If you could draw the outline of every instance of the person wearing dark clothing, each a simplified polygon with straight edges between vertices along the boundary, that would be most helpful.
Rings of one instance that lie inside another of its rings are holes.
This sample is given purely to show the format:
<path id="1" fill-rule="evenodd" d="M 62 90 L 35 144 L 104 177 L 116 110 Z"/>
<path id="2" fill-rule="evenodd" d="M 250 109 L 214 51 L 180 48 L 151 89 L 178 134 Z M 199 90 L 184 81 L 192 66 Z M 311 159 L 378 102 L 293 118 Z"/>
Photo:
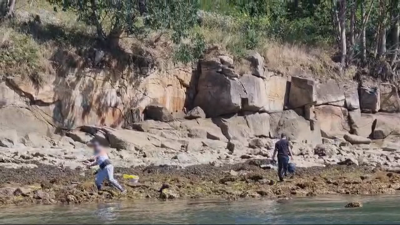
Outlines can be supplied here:
<path id="1" fill-rule="evenodd" d="M 283 177 L 286 176 L 288 168 L 289 160 L 289 156 L 292 161 L 293 159 L 293 155 L 291 151 L 290 144 L 285 134 L 281 134 L 281 139 L 277 142 L 276 142 L 274 151 L 272 159 L 275 160 L 275 156 L 277 155 L 278 167 L 278 174 L 280 181 L 284 181 Z"/>

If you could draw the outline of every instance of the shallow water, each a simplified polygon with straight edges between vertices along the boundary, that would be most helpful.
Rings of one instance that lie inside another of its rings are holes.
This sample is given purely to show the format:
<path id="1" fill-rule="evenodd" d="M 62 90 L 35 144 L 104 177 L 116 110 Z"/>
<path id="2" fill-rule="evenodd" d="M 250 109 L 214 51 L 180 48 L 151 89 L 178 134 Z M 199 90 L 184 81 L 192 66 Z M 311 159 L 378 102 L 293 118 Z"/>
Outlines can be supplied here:
<path id="1" fill-rule="evenodd" d="M 400 196 L 359 197 L 355 196 L 335 196 L 333 197 L 301 198 L 290 200 L 280 203 L 270 200 L 251 200 L 230 202 L 226 201 L 174 201 L 165 202 L 157 201 L 143 201 L 112 203 L 92 205 L 66 206 L 52 206 L 8 207 L 0 208 L 0 223 L 35 223 L 39 224 L 62 223 L 94 223 L 113 224 L 117 223 L 136 224 L 182 223 L 203 224 L 253 224 L 257 223 L 280 224 L 369 224 L 400 224 L 399 204 Z M 343 208 L 350 201 L 361 201 L 364 207 L 352 209 Z"/>

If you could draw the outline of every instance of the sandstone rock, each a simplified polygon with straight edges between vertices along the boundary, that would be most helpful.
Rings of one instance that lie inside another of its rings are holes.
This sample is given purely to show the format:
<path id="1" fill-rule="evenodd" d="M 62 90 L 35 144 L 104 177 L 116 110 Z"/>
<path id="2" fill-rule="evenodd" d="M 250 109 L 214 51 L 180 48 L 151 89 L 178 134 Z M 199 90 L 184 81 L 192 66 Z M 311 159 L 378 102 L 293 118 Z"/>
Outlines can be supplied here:
<path id="1" fill-rule="evenodd" d="M 185 118 L 188 119 L 192 119 L 205 118 L 206 116 L 202 108 L 201 110 L 201 107 L 197 106 L 196 107 L 189 111 L 186 116 Z"/>
<path id="2" fill-rule="evenodd" d="M 18 143 L 18 136 L 16 131 L 14 130 L 3 130 L 1 131 L 0 132 L 0 146 L 2 147 L 6 147 L 10 148 L 14 146 Z"/>
<path id="3" fill-rule="evenodd" d="M 218 71 L 222 68 L 220 62 L 216 62 L 215 60 L 205 60 L 200 63 L 201 67 L 201 73 L 198 82 L 197 89 L 197 93 L 196 97 L 194 101 L 194 106 L 200 106 L 204 111 L 208 117 L 215 117 L 226 114 L 235 113 L 239 111 L 241 107 L 242 102 L 242 98 L 245 94 L 242 85 L 238 81 L 229 79 Z"/>
<path id="4" fill-rule="evenodd" d="M 310 144 L 299 142 L 294 142 L 292 145 L 292 153 L 296 156 L 306 156 L 313 155 L 313 149 L 314 149 L 312 144 Z"/>
<path id="5" fill-rule="evenodd" d="M 398 127 L 398 121 L 396 117 L 389 115 L 383 115 L 379 117 L 378 117 L 373 121 L 372 126 L 371 138 L 376 139 L 384 139 L 391 134 L 396 135 L 400 134 L 400 130 Z"/>
<path id="6" fill-rule="evenodd" d="M 255 139 L 251 139 L 249 142 L 249 147 L 252 148 L 256 149 L 257 148 L 264 148 L 266 145 L 263 139 L 259 138 L 253 138 Z"/>
<path id="7" fill-rule="evenodd" d="M 313 130 L 310 129 L 310 122 L 306 120 L 302 117 L 298 115 L 295 111 L 291 110 L 287 110 L 280 113 L 272 113 L 270 116 L 270 138 L 280 138 L 280 134 L 285 133 L 290 140 L 300 142 L 304 142 L 309 144 L 316 145 L 322 143 L 321 132 L 319 126 L 315 125 Z"/>
<path id="8" fill-rule="evenodd" d="M 314 112 L 315 110 L 315 115 L 316 121 L 319 125 L 324 137 L 329 137 L 337 135 L 342 135 L 343 133 L 347 133 L 350 129 L 348 125 L 347 117 L 348 117 L 347 113 L 347 109 L 335 106 L 327 105 L 322 105 L 320 106 L 316 106 Z"/>
<path id="9" fill-rule="evenodd" d="M 164 122 L 169 122 L 173 120 L 173 117 L 171 113 L 166 108 L 161 105 L 157 104 L 151 104 L 146 107 L 144 112 L 145 118 L 145 119 L 149 119 Z"/>
<path id="10" fill-rule="evenodd" d="M 239 78 L 239 74 L 237 73 L 236 72 L 233 68 L 229 68 L 228 66 L 222 65 L 222 71 L 221 71 L 223 75 L 224 75 L 228 78 L 231 79 L 235 79 Z"/>
<path id="11" fill-rule="evenodd" d="M 316 103 L 317 105 L 328 104 L 339 104 L 339 103 L 344 101 L 345 99 L 344 91 L 341 87 L 336 80 L 331 79 L 323 83 L 318 84 L 316 88 Z"/>
<path id="12" fill-rule="evenodd" d="M 43 137 L 35 133 L 32 133 L 28 134 L 24 137 L 25 141 L 25 145 L 28 146 L 36 148 L 49 148 L 50 146 L 50 144 L 48 140 L 47 140 Z"/>
<path id="13" fill-rule="evenodd" d="M 124 126 L 125 128 L 129 128 L 132 124 L 136 123 L 141 122 L 144 120 L 144 117 L 140 109 L 141 108 L 133 108 L 126 110 L 126 111 L 124 115 Z"/>
<path id="14" fill-rule="evenodd" d="M 400 143 L 394 142 L 387 140 L 385 140 L 382 145 L 382 147 L 381 147 L 383 151 L 391 152 L 395 152 L 400 151 Z"/>
<path id="15" fill-rule="evenodd" d="M 292 77 L 291 79 L 291 83 L 289 97 L 289 105 L 292 109 L 295 108 L 301 107 L 310 104 L 314 104 L 317 99 L 316 84 L 315 80 L 298 77 Z"/>
<path id="16" fill-rule="evenodd" d="M 171 130 L 173 129 L 170 124 L 164 122 L 153 120 L 147 120 L 137 123 L 135 123 L 131 125 L 132 129 L 139 131 L 145 132 L 149 132 L 151 130 L 155 130 L 153 129 L 160 130 Z"/>
<path id="17" fill-rule="evenodd" d="M 257 52 L 253 52 L 246 58 L 251 62 L 252 70 L 252 74 L 259 77 L 264 77 L 264 58 Z"/>
<path id="18" fill-rule="evenodd" d="M 225 118 L 213 118 L 213 122 L 220 128 L 225 137 L 229 140 L 234 140 L 245 141 L 251 137 L 255 136 L 254 135 L 248 126 L 245 118 L 241 116 L 233 116 L 235 117 Z"/>
<path id="19" fill-rule="evenodd" d="M 244 117 L 252 133 L 257 137 L 269 137 L 270 129 L 270 115 L 266 113 L 256 113 L 254 114 L 246 114 Z"/>
<path id="20" fill-rule="evenodd" d="M 74 141 L 86 144 L 88 142 L 93 139 L 93 136 L 87 133 L 80 131 L 70 131 L 72 132 L 68 132 L 66 135 L 74 140 Z"/>
<path id="21" fill-rule="evenodd" d="M 188 137 L 193 138 L 197 138 L 204 139 L 208 138 L 214 140 L 219 140 L 219 138 L 212 135 L 209 135 L 207 131 L 204 129 L 197 127 L 193 127 L 195 128 L 189 128 L 188 133 Z"/>
<path id="22" fill-rule="evenodd" d="M 189 152 L 198 152 L 203 148 L 203 144 L 201 140 L 195 140 L 191 139 L 190 141 L 189 139 L 186 145 L 186 151 Z"/>
<path id="23" fill-rule="evenodd" d="M 180 142 L 173 140 L 164 140 L 161 144 L 161 148 L 165 148 L 177 151 L 180 151 L 182 148 L 182 144 Z"/>
<path id="24" fill-rule="evenodd" d="M 27 106 L 27 100 L 21 97 L 12 89 L 4 82 L 0 82 L 0 107 L 13 106 L 22 107 Z"/>
<path id="25" fill-rule="evenodd" d="M 392 113 L 396 112 L 400 112 L 400 101 L 398 92 L 397 88 L 393 84 L 387 83 L 381 83 L 379 87 L 380 89 L 380 110 L 384 112 L 388 112 Z"/>
<path id="26" fill-rule="evenodd" d="M 346 91 L 345 92 L 345 104 L 347 109 L 351 111 L 354 110 L 360 109 L 360 105 L 359 98 L 358 90 L 356 86 L 357 85 L 353 85 Z"/>
<path id="27" fill-rule="evenodd" d="M 267 104 L 268 99 L 267 98 L 267 92 L 265 83 L 263 79 L 250 75 L 243 75 L 239 80 L 245 91 L 245 98 L 243 106 L 242 104 L 243 110 L 250 111 L 258 112 L 259 111 L 265 111 L 265 107 Z"/>
<path id="28" fill-rule="evenodd" d="M 110 147 L 118 149 L 134 150 L 135 148 L 139 149 L 150 148 L 154 146 L 150 140 L 149 139 L 149 135 L 145 133 L 136 131 L 127 130 L 107 129 L 103 129 L 106 134 L 110 143 Z"/>
<path id="29" fill-rule="evenodd" d="M 54 131 L 53 127 L 49 126 L 47 122 L 43 120 L 39 119 L 41 115 L 36 115 L 31 111 L 25 108 L 21 108 L 12 106 L 8 106 L 0 109 L 0 127 L 4 130 L 15 130 L 18 135 L 22 137 L 30 133 L 36 133 L 45 136 Z"/>
<path id="30" fill-rule="evenodd" d="M 372 87 L 362 86 L 359 90 L 359 95 L 360 107 L 363 112 L 378 112 L 380 108 L 380 92 L 378 87 Z"/>
<path id="31" fill-rule="evenodd" d="M 276 76 L 272 76 L 265 79 L 266 91 L 267 96 L 266 97 L 266 103 L 264 107 L 264 110 L 269 113 L 278 112 L 283 111 L 285 105 L 288 86 L 287 88 L 288 79 L 286 77 Z"/>
<path id="32" fill-rule="evenodd" d="M 331 145 L 325 144 L 318 144 L 314 149 L 314 154 L 320 156 L 324 156 L 331 157 L 335 155 L 336 155 L 337 151 L 336 147 Z"/>
<path id="33" fill-rule="evenodd" d="M 371 140 L 367 138 L 355 135 L 350 134 L 346 134 L 343 136 L 345 140 L 352 144 L 370 144 L 371 142 Z"/>
<path id="34" fill-rule="evenodd" d="M 183 121 L 180 125 L 182 129 L 187 130 L 192 134 L 190 135 L 195 135 L 192 137 L 204 138 L 204 132 L 201 131 L 204 130 L 206 131 L 206 138 L 216 140 L 227 141 L 227 139 L 221 131 L 221 129 L 210 119 L 198 119 L 194 120 L 187 120 Z"/>
<path id="35" fill-rule="evenodd" d="M 225 65 L 231 68 L 235 67 L 234 66 L 234 62 L 233 59 L 229 56 L 225 55 L 220 55 L 219 58 L 222 65 Z"/>

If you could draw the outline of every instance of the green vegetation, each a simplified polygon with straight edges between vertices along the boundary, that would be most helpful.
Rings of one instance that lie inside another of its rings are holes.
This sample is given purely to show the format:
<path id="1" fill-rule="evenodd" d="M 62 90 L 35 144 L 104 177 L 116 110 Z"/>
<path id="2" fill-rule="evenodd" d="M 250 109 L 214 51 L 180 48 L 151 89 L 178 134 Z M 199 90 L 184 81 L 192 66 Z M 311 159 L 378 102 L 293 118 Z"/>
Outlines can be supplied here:
<path id="1" fill-rule="evenodd" d="M 10 23 L 1 29 L 12 28 L 15 35 L 27 35 L 25 39 L 37 42 L 27 44 L 21 39 L 14 39 L 22 45 L 10 51 L 2 51 L 0 57 L 6 59 L 6 63 L 29 61 L 28 67 L 36 65 L 40 57 L 34 57 L 38 54 L 49 59 L 48 51 L 43 51 L 44 44 L 61 45 L 76 49 L 100 45 L 111 50 L 121 46 L 121 39 L 133 38 L 140 42 L 142 47 L 152 46 L 153 42 L 149 42 L 154 33 L 167 35 L 172 42 L 168 49 L 173 49 L 174 60 L 186 63 L 196 61 L 209 45 L 217 45 L 234 56 L 241 57 L 249 50 L 257 50 L 265 57 L 268 66 L 284 73 L 293 72 L 292 67 L 318 75 L 347 71 L 353 66 L 369 67 L 374 71 L 384 71 L 375 68 L 385 66 L 384 74 L 377 74 L 380 78 L 393 79 L 398 66 L 400 0 L 222 0 L 174 0 L 170 1 L 164 0 L 39 0 L 35 1 L 17 0 L 15 10 L 32 12 L 32 9 L 37 9 L 35 13 L 41 16 L 40 9 L 55 11 L 58 22 L 38 23 L 41 29 L 34 29 L 30 26 L 23 26 L 19 23 Z M 1 14 L 16 15 L 10 4 L 1 4 Z M 32 52 L 26 56 L 19 55 L 24 45 L 29 45 L 30 50 L 24 50 L 21 52 Z M 337 68 L 330 58 L 339 63 L 341 70 Z"/>

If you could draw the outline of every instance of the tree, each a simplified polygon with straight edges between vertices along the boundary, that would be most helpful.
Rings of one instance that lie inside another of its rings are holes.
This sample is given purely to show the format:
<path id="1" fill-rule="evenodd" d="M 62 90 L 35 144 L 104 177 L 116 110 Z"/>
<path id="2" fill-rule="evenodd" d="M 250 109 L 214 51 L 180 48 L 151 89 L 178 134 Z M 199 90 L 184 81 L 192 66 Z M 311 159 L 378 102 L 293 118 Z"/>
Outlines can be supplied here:
<path id="1" fill-rule="evenodd" d="M 197 16 L 198 6 L 197 1 L 175 0 L 170 1 L 162 0 L 70 0 L 47 0 L 51 3 L 60 6 L 65 10 L 71 10 L 77 13 L 79 19 L 90 25 L 95 25 L 98 39 L 103 43 L 111 47 L 115 46 L 123 33 L 130 35 L 142 33 L 150 29 L 168 30 L 172 31 L 172 36 L 175 43 L 179 44 L 183 38 L 189 37 L 188 30 L 196 25 L 197 21 Z"/>
<path id="2" fill-rule="evenodd" d="M 15 12 L 15 8 L 16 0 L 8 0 L 6 1 L 2 1 L 1 4 L 1 17 L 8 18 L 13 17 Z"/>

